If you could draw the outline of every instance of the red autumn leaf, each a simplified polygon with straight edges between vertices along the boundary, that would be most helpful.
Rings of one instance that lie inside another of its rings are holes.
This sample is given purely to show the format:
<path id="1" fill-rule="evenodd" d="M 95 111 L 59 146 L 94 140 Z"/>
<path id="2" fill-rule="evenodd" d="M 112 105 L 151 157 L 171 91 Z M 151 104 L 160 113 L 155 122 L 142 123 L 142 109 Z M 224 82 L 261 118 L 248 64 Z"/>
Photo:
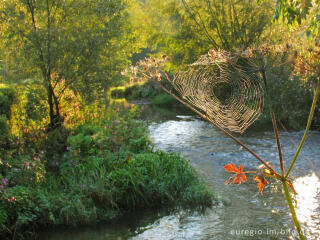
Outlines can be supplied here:
<path id="1" fill-rule="evenodd" d="M 258 182 L 258 186 L 261 196 L 262 194 L 262 192 L 265 185 L 269 183 L 268 182 L 263 176 L 255 176 L 253 180 Z"/>
<path id="2" fill-rule="evenodd" d="M 235 183 L 240 184 L 242 183 L 240 182 L 246 182 L 247 178 L 246 175 L 242 174 L 237 174 L 235 177 L 234 182 L 232 183 L 237 184 Z"/>
<path id="3" fill-rule="evenodd" d="M 225 165 L 224 167 L 226 171 L 231 172 L 238 173 L 238 174 L 242 172 L 243 168 L 243 165 L 240 165 L 240 169 L 239 169 L 232 163 Z"/>
<path id="4" fill-rule="evenodd" d="M 244 168 L 242 164 L 241 166 L 240 164 L 239 169 L 232 163 L 225 165 L 224 167 L 226 171 L 236 173 L 233 177 L 229 178 L 225 183 L 227 185 L 228 185 L 233 181 L 234 184 L 241 184 L 241 182 L 245 182 L 247 179 L 246 175 L 242 173 Z"/>

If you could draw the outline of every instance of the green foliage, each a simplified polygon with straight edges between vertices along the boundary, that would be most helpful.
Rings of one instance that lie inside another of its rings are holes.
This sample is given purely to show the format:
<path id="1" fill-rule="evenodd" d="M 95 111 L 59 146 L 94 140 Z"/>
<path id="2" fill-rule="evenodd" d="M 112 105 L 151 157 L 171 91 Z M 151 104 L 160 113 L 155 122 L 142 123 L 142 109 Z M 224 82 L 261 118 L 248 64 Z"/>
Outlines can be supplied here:
<path id="1" fill-rule="evenodd" d="M 13 103 L 15 99 L 15 93 L 13 89 L 6 85 L 1 85 L 0 83 L 0 115 L 4 114 L 8 118 L 10 118 L 11 114 L 11 106 Z"/>
<path id="2" fill-rule="evenodd" d="M 25 102 L 26 114 L 28 118 L 28 119 L 37 120 L 37 121 L 41 120 L 46 117 L 47 113 L 47 107 L 44 100 L 46 99 L 45 93 L 45 89 L 44 88 L 34 84 L 29 84 L 26 90 L 23 94 L 26 94 L 26 104 Z"/>
<path id="3" fill-rule="evenodd" d="M 9 126 L 7 122 L 8 121 L 5 115 L 0 115 L 0 146 L 4 145 L 8 140 L 9 139 L 9 135 L 10 131 L 9 130 Z"/>
<path id="4" fill-rule="evenodd" d="M 7 212 L 3 207 L 2 205 L 0 208 L 0 230 L 1 232 L 5 230 L 5 224 L 7 220 L 8 217 Z"/>
<path id="5" fill-rule="evenodd" d="M 129 118 L 125 119 L 118 119 L 117 120 L 105 121 L 99 124 L 88 124 L 81 126 L 74 130 L 73 135 L 67 139 L 69 145 L 70 151 L 77 156 L 99 155 L 106 151 L 116 152 L 120 149 L 129 151 L 135 153 L 142 151 L 148 150 L 150 143 L 145 134 L 147 130 L 145 126 L 135 120 Z"/>
<path id="6" fill-rule="evenodd" d="M 37 84 L 31 83 L 25 80 L 24 85 L 16 85 L 16 97 L 14 102 L 11 106 L 11 115 L 9 119 L 10 124 L 11 132 L 14 136 L 22 136 L 22 135 L 35 130 L 39 130 L 45 127 L 48 123 L 47 119 L 48 115 L 48 110 L 45 93 L 45 89 Z"/>
<path id="7" fill-rule="evenodd" d="M 131 165 L 126 165 L 135 169 L 139 169 L 138 177 L 133 180 L 137 183 L 135 185 L 139 183 L 143 186 L 146 185 L 143 194 L 146 199 L 146 204 L 153 204 L 167 202 L 173 202 L 180 201 L 185 204 L 202 204 L 204 203 L 210 205 L 210 196 L 206 191 L 203 185 L 200 183 L 194 170 L 185 159 L 182 158 L 178 155 L 161 152 L 157 152 L 155 153 L 144 153 L 138 155 L 131 160 Z M 142 177 L 146 178 L 147 175 L 148 178 L 143 181 Z M 160 199 L 156 198 L 160 193 Z M 150 177 L 153 180 L 148 179 Z M 199 199 L 198 196 L 202 196 Z"/>
<path id="8" fill-rule="evenodd" d="M 100 85 L 111 81 L 114 76 L 118 74 L 122 61 L 126 59 L 128 53 L 123 55 L 130 37 L 126 11 L 127 3 L 121 0 L 111 2 L 109 1 L 90 2 L 86 1 L 65 1 L 58 3 L 55 1 L 45 1 L 41 0 L 33 1 L 17 1 L 4 2 L 0 4 L 1 14 L 1 19 L 7 19 L 1 22 L 2 36 L 9 40 L 4 43 L 9 47 L 14 47 L 16 51 L 21 51 L 24 55 L 19 55 L 20 58 L 27 57 L 29 61 L 25 63 L 24 68 L 38 67 L 38 73 L 42 75 L 43 65 L 47 65 L 52 73 L 58 76 L 51 76 L 51 80 L 53 84 L 63 79 L 70 85 L 76 80 L 77 84 L 72 86 L 80 89 L 80 86 L 86 88 L 97 86 L 97 80 Z M 102 74 L 108 77 L 108 81 L 101 81 Z M 112 61 L 105 61 L 103 60 L 112 56 Z M 34 17 L 36 24 L 33 23 L 32 17 Z M 131 41 L 130 50 L 133 46 Z M 94 86 L 88 83 L 95 83 Z M 116 53 L 121 49 L 121 53 Z M 118 69 L 112 66 L 118 66 Z M 106 45 L 111 47 L 105 48 Z"/>
<path id="9" fill-rule="evenodd" d="M 45 150 L 45 158 L 48 160 L 44 163 L 46 164 L 46 169 L 53 171 L 54 170 L 58 169 L 58 168 L 62 161 L 61 157 L 64 153 L 66 149 L 67 145 L 67 139 L 69 132 L 66 128 L 62 127 L 61 127 L 48 132 L 46 138 L 41 144 L 43 144 L 42 149 Z"/>
<path id="10" fill-rule="evenodd" d="M 119 98 L 124 98 L 125 94 L 125 93 L 124 89 L 113 89 L 110 94 L 111 94 L 111 97 L 116 99 Z"/>
<path id="11" fill-rule="evenodd" d="M 166 70 L 176 71 L 182 67 L 193 62 L 201 55 L 206 53 L 210 49 L 216 49 L 221 48 L 230 50 L 234 50 L 240 48 L 245 48 L 262 41 L 262 34 L 266 27 L 271 24 L 272 10 L 272 1 L 266 1 L 262 3 L 258 3 L 255 1 L 239 0 L 225 1 L 221 0 L 217 1 L 201 0 L 150 0 L 141 5 L 143 13 L 147 21 L 142 22 L 144 29 L 141 29 L 141 33 L 149 36 L 148 40 L 149 46 L 153 46 L 153 50 L 157 50 L 159 55 L 167 54 L 171 57 L 171 61 Z"/>
<path id="12" fill-rule="evenodd" d="M 155 105 L 169 105 L 177 102 L 175 98 L 174 98 L 168 94 L 166 93 L 162 93 L 162 94 L 155 96 L 152 101 Z"/>
<path id="13" fill-rule="evenodd" d="M 12 238 L 14 231 L 18 239 L 32 239 L 37 229 L 50 225 L 70 225 L 89 224 L 112 219 L 126 212 L 141 208 L 152 207 L 156 205 L 183 205 L 210 206 L 214 198 L 199 179 L 197 174 L 186 160 L 178 155 L 152 151 L 151 143 L 146 134 L 147 129 L 143 122 L 135 120 L 136 110 L 109 109 L 104 113 L 103 118 L 97 118 L 93 121 L 73 126 L 66 130 L 56 129 L 43 136 L 36 144 L 29 145 L 29 135 L 25 135 L 21 138 L 11 139 L 17 145 L 11 145 L 9 150 L 0 153 L 0 238 Z M 56 145 L 61 143 L 64 147 Z"/>
<path id="14" fill-rule="evenodd" d="M 158 105 L 168 105 L 173 104 L 178 102 L 171 96 L 166 93 L 162 93 L 164 92 L 158 87 L 157 87 L 155 83 L 151 81 L 147 81 L 146 83 L 133 85 L 129 87 L 126 87 L 123 92 L 123 97 L 124 97 L 129 100 L 136 100 L 141 99 L 148 100 L 152 101 L 153 104 Z M 112 93 L 111 91 L 111 95 L 112 97 Z"/>
<path id="15" fill-rule="evenodd" d="M 121 150 L 115 154 L 109 153 L 107 158 L 96 156 L 88 157 L 76 160 L 62 166 L 63 182 L 71 187 L 74 186 L 80 189 L 86 197 L 83 199 L 90 199 L 96 207 L 108 210 L 110 209 L 124 211 L 154 206 L 161 204 L 190 204 L 211 205 L 212 197 L 207 191 L 202 183 L 198 179 L 196 174 L 185 159 L 175 155 L 169 155 L 162 152 L 150 153 L 142 153 L 135 155 L 127 151 Z M 97 214 L 104 212 L 100 210 Z M 72 221 L 78 221 L 77 218 Z"/>
<path id="16" fill-rule="evenodd" d="M 126 87 L 125 92 L 125 97 L 128 99 L 149 99 L 154 97 L 162 92 L 158 87 L 156 87 L 155 83 L 151 81 L 148 81 L 140 85 L 139 84 L 133 85 L 129 87 Z"/>
<path id="17" fill-rule="evenodd" d="M 41 0 L 31 1 L 31 0 L 0 1 L 0 49 L 6 52 L 0 54 L 0 59 L 5 58 L 6 68 L 10 75 L 14 75 L 12 68 L 16 73 L 14 79 L 18 81 L 32 77 L 40 80 L 39 89 L 44 88 L 47 105 L 49 109 L 46 113 L 50 116 L 50 128 L 60 127 L 63 118 L 60 113 L 60 101 L 65 92 L 65 88 L 59 88 L 59 84 L 63 83 L 67 87 L 82 93 L 82 96 L 91 101 L 95 100 L 92 91 L 103 95 L 103 90 L 108 88 L 111 83 L 121 79 L 120 71 L 128 64 L 131 51 L 138 51 L 136 40 L 140 38 L 135 34 L 129 21 L 128 9 L 130 1 L 121 0 L 111 1 L 88 1 L 84 0 L 74 1 L 68 0 L 59 2 L 51 0 L 47 1 Z M 42 111 L 30 106 L 30 111 Z M 34 98 L 30 92 L 29 99 Z M 8 81 L 7 76 L 3 79 Z"/>
<path id="18" fill-rule="evenodd" d="M 280 20 L 292 27 L 297 24 L 301 25 L 303 20 L 308 19 L 308 26 L 306 30 L 306 33 L 309 38 L 311 36 L 316 37 L 319 33 L 320 15 L 319 13 L 320 1 L 316 0 L 315 1 L 309 0 L 303 0 L 305 1 L 300 0 L 294 1 L 282 0 L 278 0 L 276 9 L 275 14 L 273 20 L 276 21 Z"/>
<path id="19" fill-rule="evenodd" d="M 270 91 L 273 97 L 272 102 L 277 118 L 286 128 L 298 130 L 303 129 L 307 121 L 309 108 L 308 107 L 312 102 L 312 91 L 296 77 L 291 78 L 293 79 L 281 79 L 277 78 L 275 79 L 269 78 L 270 83 Z M 270 122 L 271 120 L 265 111 L 264 118 Z"/>
<path id="20" fill-rule="evenodd" d="M 138 84 L 130 86 L 125 89 L 125 97 L 130 100 L 142 99 L 146 99 L 151 100 L 153 104 L 158 105 L 169 105 L 177 102 L 174 98 L 166 93 L 165 93 L 158 87 L 157 87 L 155 83 L 151 81 L 148 81 L 140 85 Z"/>
<path id="21" fill-rule="evenodd" d="M 288 59 L 290 60 L 292 56 L 287 52 L 279 54 L 275 54 L 271 50 L 269 54 L 265 59 L 267 63 L 266 72 L 269 91 L 271 94 L 271 100 L 276 117 L 279 122 L 279 128 L 281 129 L 300 130 L 304 128 L 308 118 L 309 108 L 312 102 L 313 96 L 313 83 L 316 82 L 316 77 L 310 74 L 308 79 L 304 78 L 303 76 L 296 72 L 294 64 L 288 64 Z M 267 101 L 265 105 L 261 120 L 254 124 L 257 127 L 261 127 L 264 125 L 271 125 L 271 118 L 268 109 L 269 109 Z M 319 118 L 315 117 L 313 124 L 315 126 L 320 125 Z"/>

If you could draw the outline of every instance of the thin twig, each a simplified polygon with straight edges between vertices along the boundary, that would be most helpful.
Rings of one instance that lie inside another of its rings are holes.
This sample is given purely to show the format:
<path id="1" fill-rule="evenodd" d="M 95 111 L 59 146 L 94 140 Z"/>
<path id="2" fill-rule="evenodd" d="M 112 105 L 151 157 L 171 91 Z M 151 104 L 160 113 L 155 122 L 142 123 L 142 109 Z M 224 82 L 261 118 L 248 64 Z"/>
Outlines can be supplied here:
<path id="1" fill-rule="evenodd" d="M 278 152 L 280 164 L 281 174 L 282 177 L 284 177 L 285 172 L 284 167 L 284 163 L 282 153 L 280 140 L 279 133 L 278 129 L 275 115 L 273 109 L 270 96 L 269 94 L 267 82 L 265 71 L 264 67 L 261 71 L 262 76 L 265 86 L 266 93 L 270 111 L 270 114 L 272 121 L 275 137 L 277 145 Z"/>

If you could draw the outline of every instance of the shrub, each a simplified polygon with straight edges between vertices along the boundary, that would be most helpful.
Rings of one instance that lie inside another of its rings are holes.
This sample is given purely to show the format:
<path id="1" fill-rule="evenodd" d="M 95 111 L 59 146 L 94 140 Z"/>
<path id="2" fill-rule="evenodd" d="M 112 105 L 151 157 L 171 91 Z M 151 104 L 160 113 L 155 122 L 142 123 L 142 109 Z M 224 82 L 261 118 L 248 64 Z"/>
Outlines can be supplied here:
<path id="1" fill-rule="evenodd" d="M 305 106 L 310 106 L 312 102 L 313 94 L 307 84 L 302 82 L 297 76 L 293 76 L 284 70 L 280 71 L 276 69 L 272 69 L 273 72 L 269 72 L 269 78 L 268 78 L 270 91 L 272 94 L 272 102 L 277 119 L 288 129 L 293 129 L 298 130 L 304 128 L 307 121 L 309 108 Z M 262 118 L 264 122 L 271 122 L 269 113 L 265 110 L 263 114 Z M 268 109 L 268 106 L 265 106 L 265 109 Z M 282 71 L 281 77 L 279 76 Z"/>
<path id="2" fill-rule="evenodd" d="M 13 104 L 15 97 L 15 93 L 13 89 L 5 85 L 0 85 L 0 115 L 4 115 L 3 114 L 9 119 L 11 115 L 11 105 Z"/>
<path id="3" fill-rule="evenodd" d="M 42 86 L 36 85 L 29 85 L 27 90 L 26 90 L 22 93 L 26 95 L 26 102 L 25 104 L 26 114 L 29 119 L 36 120 L 40 121 L 41 120 L 45 117 L 48 112 L 48 108 L 45 99 L 46 99 L 45 90 Z"/>
<path id="4" fill-rule="evenodd" d="M 293 70 L 293 65 L 286 63 L 285 65 L 283 60 L 288 58 L 288 56 L 279 55 L 271 53 L 268 57 L 268 62 L 273 64 L 269 64 L 266 71 L 269 91 L 272 95 L 271 100 L 276 117 L 280 123 L 280 127 L 282 130 L 282 124 L 285 128 L 290 129 L 299 130 L 305 127 L 309 112 L 309 106 L 311 105 L 313 97 L 312 83 L 315 79 L 310 79 L 307 81 L 297 75 Z M 272 126 L 267 102 L 266 100 L 261 120 L 254 123 L 255 129 L 263 127 L 265 125 Z M 313 124 L 315 126 L 320 124 L 319 118 L 316 113 Z M 320 105 L 319 103 L 317 108 L 318 110 Z"/>
<path id="5" fill-rule="evenodd" d="M 114 98 L 124 98 L 125 96 L 125 90 L 123 89 L 116 89 L 118 88 L 114 89 L 111 91 L 111 97 Z"/>
<path id="6" fill-rule="evenodd" d="M 134 85 L 125 89 L 125 97 L 128 99 L 145 99 L 152 98 L 161 92 L 163 91 L 156 87 L 156 86 L 153 82 L 149 81 L 148 81 L 141 85 Z"/>
<path id="7" fill-rule="evenodd" d="M 177 100 L 168 94 L 167 93 L 163 93 L 161 94 L 160 94 L 154 97 L 152 101 L 155 105 L 169 105 L 175 103 L 177 103 Z"/>
<path id="8" fill-rule="evenodd" d="M 4 145 L 8 142 L 9 136 L 9 126 L 7 122 L 7 119 L 5 115 L 0 115 L 0 146 L 3 145 Z"/>

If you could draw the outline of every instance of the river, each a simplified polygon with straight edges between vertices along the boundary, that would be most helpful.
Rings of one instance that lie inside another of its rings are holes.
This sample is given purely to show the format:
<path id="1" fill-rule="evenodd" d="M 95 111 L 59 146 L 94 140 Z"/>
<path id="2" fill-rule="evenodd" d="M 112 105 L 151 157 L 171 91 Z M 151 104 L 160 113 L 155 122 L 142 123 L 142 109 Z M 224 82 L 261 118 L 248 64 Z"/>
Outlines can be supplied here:
<path id="1" fill-rule="evenodd" d="M 178 152 L 185 156 L 196 169 L 209 187 L 217 195 L 218 203 L 214 207 L 203 212 L 174 209 L 156 209 L 132 213 L 125 216 L 112 224 L 102 224 L 98 226 L 47 232 L 43 239 L 58 240 L 78 240 L 101 239 L 120 240 L 125 239 L 138 240 L 153 239 L 158 240 L 183 239 L 193 240 L 256 239 L 296 239 L 297 236 L 280 183 L 271 179 L 261 195 L 258 191 L 257 184 L 250 175 L 246 184 L 225 186 L 224 182 L 231 175 L 224 170 L 223 166 L 231 162 L 238 166 L 243 163 L 245 170 L 251 171 L 257 168 L 259 162 L 247 152 L 208 123 L 183 108 L 167 109 L 154 108 L 149 105 L 143 105 L 143 117 L 149 126 L 150 136 L 155 148 L 169 152 Z M 320 240 L 320 132 L 311 132 L 292 172 L 294 186 L 298 194 L 296 198 L 298 219 L 303 223 L 303 229 L 308 240 Z M 276 144 L 271 131 L 254 131 L 236 136 L 254 150 L 266 161 L 272 161 L 271 165 L 279 168 Z M 280 134 L 285 163 L 287 167 L 304 132 L 299 132 L 281 132 Z"/>

